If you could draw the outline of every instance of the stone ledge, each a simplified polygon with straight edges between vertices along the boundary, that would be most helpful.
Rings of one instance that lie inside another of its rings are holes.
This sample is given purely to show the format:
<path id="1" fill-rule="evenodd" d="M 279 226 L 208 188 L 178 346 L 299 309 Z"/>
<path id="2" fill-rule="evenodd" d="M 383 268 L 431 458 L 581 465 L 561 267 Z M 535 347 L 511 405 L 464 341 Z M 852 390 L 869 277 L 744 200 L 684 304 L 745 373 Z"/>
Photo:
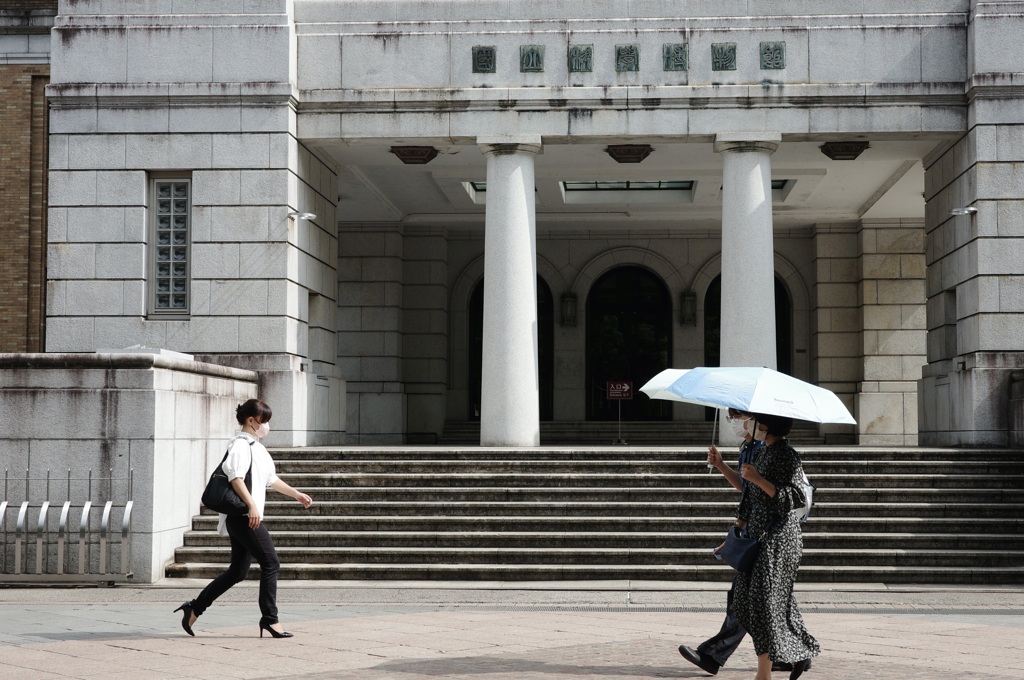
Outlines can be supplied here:
<path id="1" fill-rule="evenodd" d="M 158 368 L 256 383 L 259 375 L 252 371 L 197 361 L 179 359 L 153 354 L 133 353 L 0 353 L 0 369 L 87 369 L 91 368 L 112 369 L 149 369 Z"/>

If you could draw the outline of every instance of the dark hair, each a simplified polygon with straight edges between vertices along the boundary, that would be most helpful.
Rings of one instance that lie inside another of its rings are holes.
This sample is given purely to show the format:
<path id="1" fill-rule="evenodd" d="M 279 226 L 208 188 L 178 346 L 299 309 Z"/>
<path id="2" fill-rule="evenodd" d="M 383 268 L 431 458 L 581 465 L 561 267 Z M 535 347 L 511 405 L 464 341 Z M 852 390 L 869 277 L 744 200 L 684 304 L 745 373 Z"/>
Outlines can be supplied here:
<path id="1" fill-rule="evenodd" d="M 251 417 L 256 419 L 261 423 L 265 423 L 270 421 L 272 416 L 272 410 L 269 405 L 262 401 L 257 399 L 250 399 L 236 407 L 236 419 L 240 425 L 244 425 L 247 419 Z"/>
<path id="2" fill-rule="evenodd" d="M 730 407 L 728 409 L 728 417 L 732 418 L 743 417 L 750 417 L 753 415 L 751 413 Z"/>
<path id="3" fill-rule="evenodd" d="M 775 436 L 784 437 L 788 435 L 793 426 L 793 419 L 788 417 L 769 414 L 754 414 L 755 419 L 767 427 L 767 434 Z"/>

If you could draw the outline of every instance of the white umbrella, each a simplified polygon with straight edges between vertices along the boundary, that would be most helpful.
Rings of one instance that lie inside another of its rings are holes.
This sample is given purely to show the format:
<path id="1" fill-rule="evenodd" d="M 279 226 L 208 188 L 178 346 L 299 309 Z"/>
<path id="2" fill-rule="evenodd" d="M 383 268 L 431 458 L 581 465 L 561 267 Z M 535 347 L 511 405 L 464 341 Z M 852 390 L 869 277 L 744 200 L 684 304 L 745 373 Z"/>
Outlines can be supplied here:
<path id="1" fill-rule="evenodd" d="M 668 386 L 687 373 L 691 369 L 665 369 L 648 381 L 640 390 L 651 398 L 678 401 L 682 402 L 686 400 L 671 392 L 667 391 Z"/>
<path id="2" fill-rule="evenodd" d="M 676 400 L 716 407 L 729 407 L 752 413 L 762 413 L 790 417 L 796 419 L 824 423 L 856 424 L 855 420 L 841 400 L 831 391 L 767 368 L 759 367 L 699 367 L 687 371 L 669 384 L 659 387 L 660 391 L 672 394 Z"/>

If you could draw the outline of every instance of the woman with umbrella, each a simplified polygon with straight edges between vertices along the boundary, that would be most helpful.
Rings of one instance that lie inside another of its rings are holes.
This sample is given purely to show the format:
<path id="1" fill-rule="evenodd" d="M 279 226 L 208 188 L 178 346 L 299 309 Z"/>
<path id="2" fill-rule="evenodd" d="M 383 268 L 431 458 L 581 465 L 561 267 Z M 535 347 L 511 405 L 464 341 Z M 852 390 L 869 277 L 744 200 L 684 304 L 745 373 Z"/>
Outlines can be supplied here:
<path id="1" fill-rule="evenodd" d="M 756 421 L 767 426 L 766 447 L 756 453 L 753 462 L 741 466 L 740 477 L 749 484 L 737 515 L 746 522 L 748 536 L 760 539 L 761 547 L 752 572 L 736 574 L 734 606 L 735 615 L 752 638 L 758 658 L 757 680 L 770 680 L 773 662 L 792 663 L 791 680 L 799 678 L 810 664 L 810 659 L 820 653 L 819 643 L 806 629 L 793 594 L 793 587 L 802 556 L 802 536 L 798 517 L 791 510 L 805 506 L 806 500 L 802 487 L 802 468 L 800 458 L 786 439 L 794 421 L 789 417 L 763 414 L 755 414 Z"/>

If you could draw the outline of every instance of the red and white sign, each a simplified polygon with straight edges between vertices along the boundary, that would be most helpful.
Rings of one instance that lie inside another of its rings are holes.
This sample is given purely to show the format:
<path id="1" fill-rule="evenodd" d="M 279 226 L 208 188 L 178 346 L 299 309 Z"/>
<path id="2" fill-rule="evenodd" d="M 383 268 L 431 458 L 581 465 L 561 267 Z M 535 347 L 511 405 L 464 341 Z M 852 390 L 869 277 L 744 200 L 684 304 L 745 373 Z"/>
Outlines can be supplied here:
<path id="1" fill-rule="evenodd" d="M 633 386 L 631 381 L 608 381 L 606 390 L 608 399 L 618 399 L 631 400 L 633 397 Z"/>

